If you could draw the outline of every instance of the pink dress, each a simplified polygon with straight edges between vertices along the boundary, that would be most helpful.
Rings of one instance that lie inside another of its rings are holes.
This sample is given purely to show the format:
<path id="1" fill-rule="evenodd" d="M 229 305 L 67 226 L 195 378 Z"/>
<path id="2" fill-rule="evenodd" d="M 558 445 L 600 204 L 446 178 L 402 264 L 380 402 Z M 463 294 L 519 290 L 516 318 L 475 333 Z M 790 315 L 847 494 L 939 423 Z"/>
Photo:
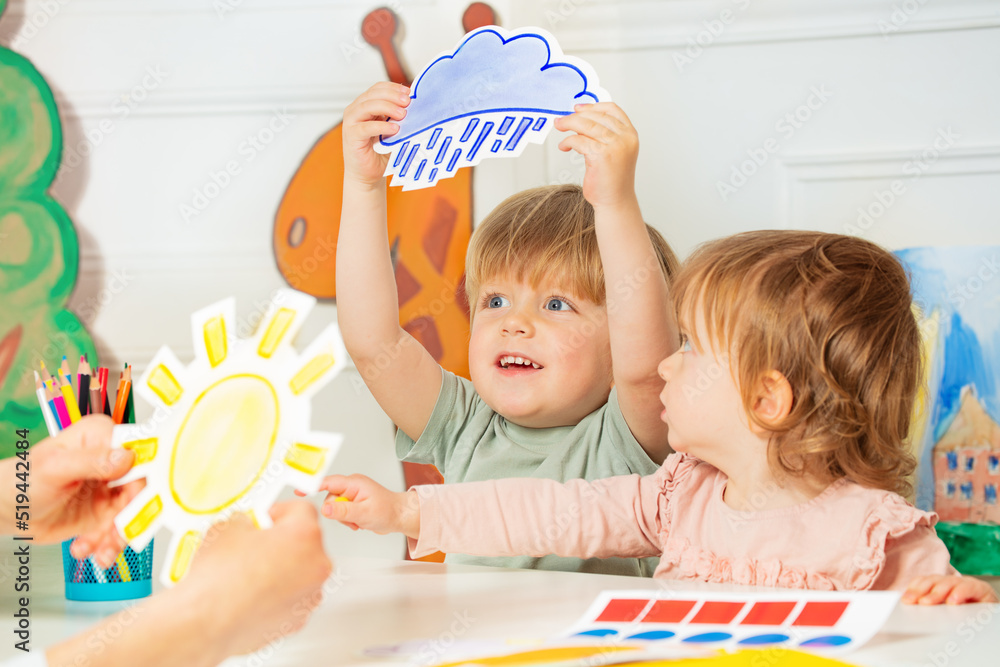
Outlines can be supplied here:
<path id="1" fill-rule="evenodd" d="M 506 479 L 442 486 L 417 487 L 420 509 L 420 537 L 409 544 L 414 558 L 439 550 L 449 553 L 497 556 L 554 554 L 587 558 L 662 556 L 654 577 L 763 586 L 825 590 L 904 589 L 916 575 L 953 574 L 947 549 L 933 529 L 937 515 L 915 509 L 896 493 L 862 487 L 841 478 L 807 503 L 781 509 L 752 512 L 735 511 L 722 501 L 727 477 L 716 468 L 688 455 L 673 453 L 653 476 L 619 476 L 591 482 L 576 480 L 565 483 L 539 479 Z"/>

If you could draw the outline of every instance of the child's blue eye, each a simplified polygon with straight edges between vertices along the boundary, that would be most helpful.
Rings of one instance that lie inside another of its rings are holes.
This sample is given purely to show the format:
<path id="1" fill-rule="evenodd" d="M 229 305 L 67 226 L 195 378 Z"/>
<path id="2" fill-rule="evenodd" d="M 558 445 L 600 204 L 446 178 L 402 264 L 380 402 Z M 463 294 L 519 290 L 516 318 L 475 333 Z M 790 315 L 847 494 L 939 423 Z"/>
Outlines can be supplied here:
<path id="1" fill-rule="evenodd" d="M 690 338 L 685 334 L 681 334 L 681 352 L 690 352 L 692 348 Z"/>
<path id="2" fill-rule="evenodd" d="M 550 298 L 546 304 L 546 309 L 552 311 L 568 311 L 572 309 L 570 305 L 565 301 L 559 298 Z"/>
<path id="3" fill-rule="evenodd" d="M 509 306 L 510 302 L 504 297 L 498 295 L 494 295 L 487 298 L 487 308 L 499 308 Z"/>

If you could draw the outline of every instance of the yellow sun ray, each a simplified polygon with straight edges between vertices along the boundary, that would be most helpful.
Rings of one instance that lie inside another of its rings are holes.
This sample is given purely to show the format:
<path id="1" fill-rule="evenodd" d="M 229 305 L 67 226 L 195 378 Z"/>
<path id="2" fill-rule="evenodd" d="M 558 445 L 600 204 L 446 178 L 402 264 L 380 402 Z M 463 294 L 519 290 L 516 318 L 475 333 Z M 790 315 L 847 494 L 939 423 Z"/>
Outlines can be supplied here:
<path id="1" fill-rule="evenodd" d="M 133 465 L 140 465 L 151 462 L 155 457 L 157 451 L 158 439 L 154 437 L 124 442 L 121 447 L 134 451 L 135 457 Z"/>
<path id="2" fill-rule="evenodd" d="M 185 367 L 168 347 L 162 347 L 155 355 L 138 381 L 133 383 L 136 393 L 153 405 L 165 408 L 175 407 L 185 399 Z"/>
<path id="3" fill-rule="evenodd" d="M 173 374 L 163 363 L 155 366 L 146 381 L 150 389 L 167 405 L 173 405 L 181 397 L 183 390 Z"/>
<path id="4" fill-rule="evenodd" d="M 187 531 L 180 540 L 175 552 L 170 568 L 170 580 L 175 583 L 181 580 L 189 568 L 192 560 L 202 540 L 202 536 L 197 531 Z"/>
<path id="5" fill-rule="evenodd" d="M 226 358 L 227 352 L 227 343 L 226 338 L 227 332 L 225 320 L 221 316 L 217 316 L 206 322 L 203 328 L 204 340 L 210 364 L 214 368 Z"/>
<path id="6" fill-rule="evenodd" d="M 255 338 L 258 356 L 264 359 L 270 359 L 280 350 L 291 346 L 291 342 L 295 337 L 303 322 L 315 303 L 315 299 L 301 293 L 287 290 L 277 293 L 270 303 Z"/>
<path id="7" fill-rule="evenodd" d="M 306 474 L 313 474 L 324 467 L 327 451 L 323 448 L 303 443 L 294 443 L 285 456 L 285 463 L 291 467 Z"/>
<path id="8" fill-rule="evenodd" d="M 294 395 L 310 397 L 321 388 L 339 372 L 346 365 L 347 355 L 340 336 L 339 331 L 335 325 L 329 325 L 303 352 L 301 357 L 307 360 L 295 373 L 289 381 L 289 387 Z"/>
<path id="9" fill-rule="evenodd" d="M 195 355 L 197 359 L 204 360 L 211 368 L 215 368 L 225 361 L 229 353 L 229 341 L 235 332 L 235 299 L 229 298 L 195 312 L 192 316 L 192 337 L 195 342 Z"/>
<path id="10" fill-rule="evenodd" d="M 144 504 L 135 516 L 124 527 L 122 531 L 127 541 L 131 542 L 135 540 L 142 534 L 149 530 L 163 509 L 163 503 L 160 495 L 154 495 L 151 499 Z"/>

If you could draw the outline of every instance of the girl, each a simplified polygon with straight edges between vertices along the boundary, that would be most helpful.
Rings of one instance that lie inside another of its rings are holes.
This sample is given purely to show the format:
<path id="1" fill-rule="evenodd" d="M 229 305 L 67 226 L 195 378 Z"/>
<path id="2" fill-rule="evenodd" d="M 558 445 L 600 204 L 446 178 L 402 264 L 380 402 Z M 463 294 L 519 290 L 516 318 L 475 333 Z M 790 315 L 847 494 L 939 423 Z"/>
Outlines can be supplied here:
<path id="1" fill-rule="evenodd" d="M 954 573 L 947 550 L 933 530 L 936 515 L 915 509 L 902 498 L 915 463 L 905 444 L 920 376 L 920 338 L 904 269 L 891 254 L 863 239 L 814 232 L 756 231 L 710 242 L 683 265 L 673 289 L 683 347 L 660 363 L 662 415 L 674 453 L 654 475 L 614 477 L 593 482 L 510 479 L 440 487 L 420 487 L 396 495 L 360 476 L 328 478 L 325 515 L 352 526 L 408 535 L 415 556 L 435 550 L 479 554 L 568 554 L 580 556 L 662 556 L 655 577 L 811 589 L 906 589 L 905 601 L 923 603 L 997 601 L 986 583 Z M 336 495 L 354 502 L 332 503 Z"/>

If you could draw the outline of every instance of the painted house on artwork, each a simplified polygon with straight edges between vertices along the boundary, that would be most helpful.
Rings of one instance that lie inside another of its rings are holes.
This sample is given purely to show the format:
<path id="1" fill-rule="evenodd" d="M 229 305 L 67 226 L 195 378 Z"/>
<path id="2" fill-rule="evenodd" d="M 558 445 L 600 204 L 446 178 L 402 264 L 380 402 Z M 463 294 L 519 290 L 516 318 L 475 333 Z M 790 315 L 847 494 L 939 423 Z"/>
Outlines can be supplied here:
<path id="1" fill-rule="evenodd" d="M 961 392 L 960 407 L 944 434 L 934 447 L 933 456 L 935 487 L 935 509 L 942 520 L 978 523 L 1000 523 L 1000 506 L 997 499 L 997 488 L 1000 483 L 1000 425 L 990 417 L 978 399 L 972 385 L 967 385 Z"/>

